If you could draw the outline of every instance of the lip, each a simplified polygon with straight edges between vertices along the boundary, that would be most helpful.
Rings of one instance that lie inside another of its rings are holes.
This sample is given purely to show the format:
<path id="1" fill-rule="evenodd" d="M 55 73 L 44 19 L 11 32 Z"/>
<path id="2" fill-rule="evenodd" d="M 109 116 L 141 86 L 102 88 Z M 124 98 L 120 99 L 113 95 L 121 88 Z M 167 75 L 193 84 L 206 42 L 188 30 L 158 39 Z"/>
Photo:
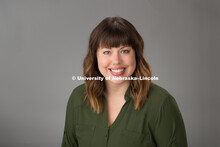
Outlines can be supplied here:
<path id="1" fill-rule="evenodd" d="M 121 69 L 125 69 L 125 67 L 114 67 L 112 68 L 108 68 L 111 70 L 116 70 Z"/>
<path id="2" fill-rule="evenodd" d="M 119 76 L 123 75 L 126 69 L 127 68 L 123 68 L 119 67 L 117 68 L 109 68 L 109 70 L 111 74 L 111 75 L 115 76 Z M 119 69 L 125 69 L 123 71 L 119 72 L 118 71 L 117 73 L 110 70 L 118 70 Z"/>

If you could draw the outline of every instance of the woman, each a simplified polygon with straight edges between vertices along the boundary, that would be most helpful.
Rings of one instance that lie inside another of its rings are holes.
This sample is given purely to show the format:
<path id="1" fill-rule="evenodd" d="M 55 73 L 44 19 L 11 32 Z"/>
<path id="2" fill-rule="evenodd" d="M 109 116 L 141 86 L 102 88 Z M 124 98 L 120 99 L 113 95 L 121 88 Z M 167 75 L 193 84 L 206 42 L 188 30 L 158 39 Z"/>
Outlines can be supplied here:
<path id="1" fill-rule="evenodd" d="M 144 43 L 142 38 L 132 24 L 120 17 L 107 17 L 91 32 L 89 43 L 88 52 L 84 60 L 84 76 L 89 77 L 104 77 L 105 81 L 97 80 L 86 80 L 85 83 L 74 89 L 69 99 L 67 107 L 66 118 L 62 147 L 147 147 L 187 147 L 186 133 L 183 120 L 175 99 L 164 89 L 153 83 L 149 80 L 126 80 L 125 77 L 151 77 L 151 72 L 149 64 L 145 60 L 143 55 Z"/>

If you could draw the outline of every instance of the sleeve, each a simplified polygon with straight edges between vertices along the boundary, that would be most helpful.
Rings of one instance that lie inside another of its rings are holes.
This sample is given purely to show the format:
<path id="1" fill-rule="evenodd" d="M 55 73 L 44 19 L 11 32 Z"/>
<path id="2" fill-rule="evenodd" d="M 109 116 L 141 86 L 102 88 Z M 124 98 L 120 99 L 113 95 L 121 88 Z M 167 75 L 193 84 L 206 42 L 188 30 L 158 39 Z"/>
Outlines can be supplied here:
<path id="1" fill-rule="evenodd" d="M 155 123 L 154 134 L 155 140 L 158 146 L 159 147 L 187 147 L 187 140 L 185 128 L 182 116 L 179 109 L 177 104 L 175 100 L 172 96 L 168 96 L 161 107 L 155 119 Z"/>
<path id="2" fill-rule="evenodd" d="M 75 111 L 78 109 L 74 108 L 73 103 L 73 98 L 71 95 L 67 104 L 66 113 L 65 125 L 64 130 L 63 138 L 61 147 L 78 147 L 78 144 L 75 133 L 76 120 L 76 116 L 77 112 Z"/>

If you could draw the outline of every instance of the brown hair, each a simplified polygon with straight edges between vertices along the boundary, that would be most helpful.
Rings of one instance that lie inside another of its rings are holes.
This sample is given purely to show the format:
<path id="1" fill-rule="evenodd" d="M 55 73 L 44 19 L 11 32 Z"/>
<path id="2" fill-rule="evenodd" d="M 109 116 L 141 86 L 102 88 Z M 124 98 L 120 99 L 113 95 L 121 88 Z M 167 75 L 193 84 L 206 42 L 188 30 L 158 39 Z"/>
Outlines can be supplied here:
<path id="1" fill-rule="evenodd" d="M 126 46 L 130 46 L 134 49 L 136 57 L 136 68 L 132 76 L 140 78 L 138 77 L 142 76 L 147 77 L 151 77 L 151 69 L 149 65 L 145 59 L 143 55 L 144 45 L 143 39 L 132 24 L 126 20 L 120 17 L 107 17 L 99 23 L 91 33 L 89 40 L 88 51 L 86 56 L 84 59 L 83 68 L 84 76 L 89 77 L 96 77 L 98 76 L 103 77 L 98 68 L 97 61 L 96 52 L 99 47 L 107 47 L 109 48 L 114 47 L 118 47 L 121 45 Z M 104 81 L 96 80 L 85 80 L 85 89 L 86 87 L 85 101 L 88 97 L 88 101 L 94 111 L 98 113 L 102 112 L 103 108 L 102 95 L 105 89 Z M 132 80 L 130 83 L 130 93 L 133 100 L 135 109 L 140 109 L 147 99 L 149 92 L 151 80 Z"/>

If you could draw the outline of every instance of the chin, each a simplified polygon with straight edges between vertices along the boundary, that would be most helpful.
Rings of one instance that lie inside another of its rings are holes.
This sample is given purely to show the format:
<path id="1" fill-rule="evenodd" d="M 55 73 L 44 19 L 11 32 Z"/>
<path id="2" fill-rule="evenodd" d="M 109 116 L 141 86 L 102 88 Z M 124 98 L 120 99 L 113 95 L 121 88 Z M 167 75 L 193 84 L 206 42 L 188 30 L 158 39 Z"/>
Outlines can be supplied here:
<path id="1" fill-rule="evenodd" d="M 108 82 L 110 83 L 119 85 L 122 84 L 129 82 L 130 81 L 124 80 L 109 80 Z"/>

